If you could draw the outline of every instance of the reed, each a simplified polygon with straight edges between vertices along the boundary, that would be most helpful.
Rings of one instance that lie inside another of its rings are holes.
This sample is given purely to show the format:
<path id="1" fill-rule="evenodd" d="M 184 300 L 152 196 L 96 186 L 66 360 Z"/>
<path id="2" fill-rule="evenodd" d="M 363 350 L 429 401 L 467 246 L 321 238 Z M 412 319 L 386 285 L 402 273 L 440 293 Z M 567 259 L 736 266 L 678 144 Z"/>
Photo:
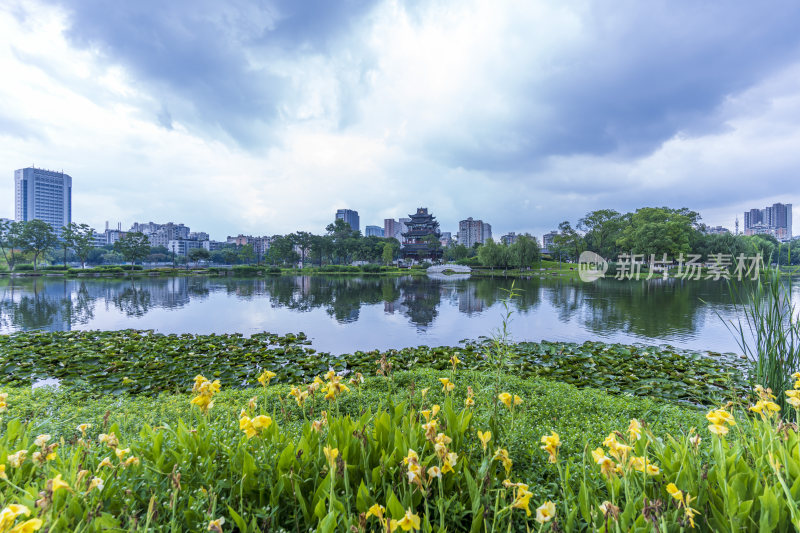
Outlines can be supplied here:
<path id="1" fill-rule="evenodd" d="M 751 364 L 751 379 L 753 383 L 772 389 L 777 401 L 782 408 L 786 407 L 785 391 L 793 388 L 790 376 L 800 368 L 800 322 L 797 315 L 797 308 L 791 299 L 791 278 L 783 277 L 778 266 L 769 266 L 761 272 L 757 281 L 740 285 L 729 283 L 738 319 L 725 322 L 728 329 L 733 333 L 742 352 Z"/>

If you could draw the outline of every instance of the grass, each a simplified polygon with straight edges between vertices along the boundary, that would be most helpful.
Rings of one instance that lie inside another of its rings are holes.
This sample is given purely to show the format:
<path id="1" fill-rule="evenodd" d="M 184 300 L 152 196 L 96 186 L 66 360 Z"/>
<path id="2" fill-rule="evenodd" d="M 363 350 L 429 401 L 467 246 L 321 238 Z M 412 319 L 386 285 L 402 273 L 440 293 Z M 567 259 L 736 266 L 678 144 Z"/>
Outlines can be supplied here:
<path id="1" fill-rule="evenodd" d="M 566 384 L 538 378 L 522 379 L 504 374 L 501 386 L 524 399 L 507 444 L 518 475 L 537 484 L 540 496 L 545 497 L 556 477 L 539 450 L 539 439 L 544 433 L 559 432 L 563 443 L 562 453 L 566 457 L 581 458 L 585 447 L 616 428 L 626 427 L 631 418 L 643 419 L 654 431 L 677 434 L 704 426 L 703 412 L 691 407 L 679 406 L 658 400 L 611 395 L 597 389 L 580 389 Z M 88 423 L 102 431 L 116 424 L 124 441 L 136 440 L 143 425 L 177 425 L 180 420 L 192 420 L 194 415 L 189 394 L 134 395 L 106 396 L 74 402 L 71 392 L 50 388 L 9 387 L 2 389 L 9 394 L 7 402 L 13 409 L 13 416 L 28 423 L 32 434 L 51 434 L 57 440 L 63 437 L 67 445 L 71 445 L 77 424 Z M 343 395 L 339 404 L 340 414 L 358 418 L 368 407 L 374 410 L 405 402 L 412 407 L 420 409 L 420 389 L 431 388 L 426 399 L 431 403 L 443 404 L 445 399 L 438 379 L 450 373 L 426 370 L 396 372 L 390 377 L 368 377 L 360 390 Z M 286 403 L 290 385 L 274 385 L 268 388 L 225 389 L 214 398 L 213 418 L 223 424 L 234 424 L 238 419 L 238 413 L 251 397 L 258 397 L 262 412 L 271 413 L 279 425 L 287 430 L 299 432 L 304 419 L 292 402 Z M 458 385 L 452 396 L 456 405 L 463 407 L 468 385 L 474 389 L 476 403 L 474 427 L 489 428 L 494 424 L 491 420 L 495 374 L 459 370 L 454 381 Z M 309 420 L 316 417 L 324 406 L 321 402 L 315 411 L 308 413 Z"/>

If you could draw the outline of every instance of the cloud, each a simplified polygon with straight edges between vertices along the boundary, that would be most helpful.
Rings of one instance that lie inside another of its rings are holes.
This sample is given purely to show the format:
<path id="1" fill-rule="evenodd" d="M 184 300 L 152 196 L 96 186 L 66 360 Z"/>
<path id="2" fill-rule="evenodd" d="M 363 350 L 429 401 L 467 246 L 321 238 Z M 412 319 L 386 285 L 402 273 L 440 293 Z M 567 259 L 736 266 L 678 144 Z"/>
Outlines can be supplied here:
<path id="1" fill-rule="evenodd" d="M 180 221 L 218 237 L 239 232 L 270 234 L 304 229 L 320 233 L 339 207 L 359 209 L 364 226 L 429 206 L 447 232 L 456 230 L 458 220 L 471 216 L 491 222 L 497 236 L 508 231 L 543 233 L 565 219 L 576 220 L 588 210 L 609 207 L 627 211 L 643 205 L 686 206 L 709 214 L 705 222 L 728 224 L 747 202 L 790 201 L 800 193 L 795 178 L 800 130 L 798 3 L 778 0 L 768 8 L 739 0 L 721 4 L 699 4 L 688 0 L 602 3 L 583 0 L 496 3 L 485 0 L 414 2 L 380 0 L 359 2 L 197 1 L 108 3 L 97 0 L 12 0 L 0 9 L 0 68 L 13 83 L 0 85 L 0 162 L 7 173 L 31 162 L 67 170 L 75 179 L 75 215 L 100 227 L 106 219 Z M 11 199 L 9 180 L 0 180 L 0 196 Z"/>
<path id="2" fill-rule="evenodd" d="M 324 1 L 300 2 L 286 1 L 272 2 L 246 1 L 180 0 L 172 2 L 153 0 L 118 3 L 95 0 L 60 0 L 56 3 L 69 15 L 69 26 L 65 33 L 71 46 L 96 52 L 110 64 L 121 65 L 130 72 L 140 86 L 173 112 L 182 121 L 214 134 L 223 132 L 236 142 L 251 149 L 259 149 L 277 142 L 269 129 L 279 116 L 283 102 L 291 96 L 291 80 L 273 66 L 299 54 L 323 52 L 329 49 L 339 33 L 349 31 L 355 19 L 369 9 L 371 3 L 363 1 L 328 2 Z"/>

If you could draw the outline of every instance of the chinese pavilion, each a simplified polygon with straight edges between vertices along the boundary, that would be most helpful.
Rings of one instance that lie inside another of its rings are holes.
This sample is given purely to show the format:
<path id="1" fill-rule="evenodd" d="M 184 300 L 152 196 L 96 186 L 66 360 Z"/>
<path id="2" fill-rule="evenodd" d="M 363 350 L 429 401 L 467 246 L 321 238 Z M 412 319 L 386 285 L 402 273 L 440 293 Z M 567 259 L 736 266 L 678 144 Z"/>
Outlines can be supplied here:
<path id="1" fill-rule="evenodd" d="M 402 233 L 403 241 L 401 250 L 404 257 L 420 260 L 425 259 L 439 259 L 443 253 L 439 244 L 440 234 L 438 221 L 429 213 L 427 208 L 418 208 L 416 214 L 409 214 L 410 221 L 406 223 L 407 231 Z"/>

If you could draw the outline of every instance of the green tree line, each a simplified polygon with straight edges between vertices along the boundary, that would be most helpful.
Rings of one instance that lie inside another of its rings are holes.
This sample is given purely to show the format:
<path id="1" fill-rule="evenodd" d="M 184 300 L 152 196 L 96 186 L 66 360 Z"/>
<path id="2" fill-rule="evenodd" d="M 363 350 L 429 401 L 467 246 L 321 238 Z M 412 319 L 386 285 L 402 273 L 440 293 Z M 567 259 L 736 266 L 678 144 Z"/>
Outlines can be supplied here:
<path id="1" fill-rule="evenodd" d="M 589 212 L 574 225 L 569 220 L 560 223 L 550 251 L 553 258 L 575 261 L 584 250 L 592 251 L 613 262 L 622 254 L 642 254 L 646 262 L 652 255 L 659 261 L 666 254 L 668 260 L 675 260 L 681 255 L 700 254 L 704 259 L 719 254 L 729 254 L 735 257 L 741 254 L 748 256 L 761 253 L 765 259 L 770 258 L 783 264 L 800 264 L 800 241 L 796 240 L 789 243 L 780 243 L 773 235 L 734 235 L 730 233 L 710 233 L 698 213 L 687 208 L 643 207 L 633 212 L 621 213 L 612 209 L 603 209 Z"/>

